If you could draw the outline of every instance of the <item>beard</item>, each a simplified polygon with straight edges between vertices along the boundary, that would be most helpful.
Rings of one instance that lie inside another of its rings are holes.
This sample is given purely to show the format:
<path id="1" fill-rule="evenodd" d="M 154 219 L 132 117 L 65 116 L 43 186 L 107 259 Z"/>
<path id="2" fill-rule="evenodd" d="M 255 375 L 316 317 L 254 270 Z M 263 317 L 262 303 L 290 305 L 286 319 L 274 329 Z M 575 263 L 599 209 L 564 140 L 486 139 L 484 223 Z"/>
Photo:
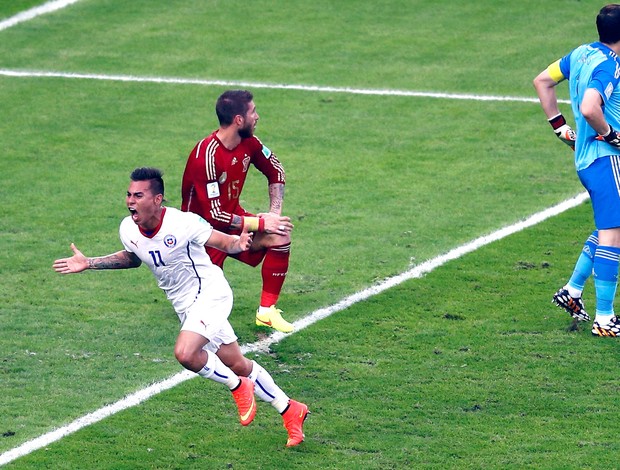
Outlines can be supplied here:
<path id="1" fill-rule="evenodd" d="M 243 139 L 247 138 L 252 137 L 253 133 L 252 127 L 250 125 L 246 125 L 245 127 L 239 129 L 238 131 L 238 135 Z"/>

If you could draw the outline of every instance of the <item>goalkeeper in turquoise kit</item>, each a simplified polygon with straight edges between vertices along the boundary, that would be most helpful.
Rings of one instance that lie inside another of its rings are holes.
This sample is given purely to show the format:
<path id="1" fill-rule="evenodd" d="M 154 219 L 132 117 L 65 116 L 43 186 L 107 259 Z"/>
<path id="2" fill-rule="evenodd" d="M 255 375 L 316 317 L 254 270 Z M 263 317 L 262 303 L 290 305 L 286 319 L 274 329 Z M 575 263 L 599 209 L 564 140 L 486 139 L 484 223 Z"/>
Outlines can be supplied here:
<path id="1" fill-rule="evenodd" d="M 553 297 L 554 302 L 580 321 L 589 321 L 581 296 L 586 281 L 593 273 L 596 296 L 596 314 L 592 329 L 593 336 L 620 337 L 620 321 L 614 312 L 613 304 L 616 292 L 620 252 L 620 134 L 620 65 L 618 55 L 620 51 L 620 4 L 611 4 L 602 8 L 595 19 L 600 41 L 579 46 L 541 72 L 533 81 L 543 110 L 556 135 L 574 150 L 575 164 L 579 179 L 590 195 L 596 229 L 588 238 L 578 259 L 571 277 L 567 284 L 558 290 Z M 571 104 L 576 126 L 576 132 L 572 130 L 559 110 L 555 88 L 556 84 L 568 80 Z"/>

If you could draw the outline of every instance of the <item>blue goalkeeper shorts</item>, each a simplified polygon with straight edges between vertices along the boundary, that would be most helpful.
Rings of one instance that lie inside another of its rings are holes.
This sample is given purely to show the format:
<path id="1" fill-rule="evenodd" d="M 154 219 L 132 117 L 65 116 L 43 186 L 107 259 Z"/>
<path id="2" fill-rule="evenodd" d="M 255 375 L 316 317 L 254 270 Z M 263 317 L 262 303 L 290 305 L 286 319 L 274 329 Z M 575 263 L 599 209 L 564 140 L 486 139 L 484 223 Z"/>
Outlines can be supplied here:
<path id="1" fill-rule="evenodd" d="M 578 171 L 578 175 L 583 185 L 588 192 L 592 203 L 595 224 L 597 229 L 602 230 L 620 227 L 620 156 L 613 155 L 599 158 L 593 162 L 590 166 L 585 169 Z"/>

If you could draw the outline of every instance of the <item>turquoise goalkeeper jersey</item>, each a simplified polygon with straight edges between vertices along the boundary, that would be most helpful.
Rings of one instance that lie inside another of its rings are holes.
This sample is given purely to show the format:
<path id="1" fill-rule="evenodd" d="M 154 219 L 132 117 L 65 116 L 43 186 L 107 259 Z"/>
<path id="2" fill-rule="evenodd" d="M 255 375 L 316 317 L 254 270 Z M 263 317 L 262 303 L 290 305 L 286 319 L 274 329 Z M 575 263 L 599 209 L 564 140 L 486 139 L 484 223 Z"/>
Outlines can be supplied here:
<path id="1" fill-rule="evenodd" d="M 571 103 L 577 130 L 577 138 L 575 148 L 575 164 L 577 171 L 587 168 L 598 158 L 610 155 L 618 155 L 620 150 L 601 140 L 595 138 L 599 135 L 587 122 L 581 113 L 580 108 L 586 89 L 593 88 L 598 91 L 603 101 L 603 110 L 606 121 L 616 130 L 620 132 L 620 66 L 618 62 L 618 57 L 609 47 L 599 42 L 590 44 L 579 46 L 560 60 L 560 69 L 565 78 L 569 80 Z"/>

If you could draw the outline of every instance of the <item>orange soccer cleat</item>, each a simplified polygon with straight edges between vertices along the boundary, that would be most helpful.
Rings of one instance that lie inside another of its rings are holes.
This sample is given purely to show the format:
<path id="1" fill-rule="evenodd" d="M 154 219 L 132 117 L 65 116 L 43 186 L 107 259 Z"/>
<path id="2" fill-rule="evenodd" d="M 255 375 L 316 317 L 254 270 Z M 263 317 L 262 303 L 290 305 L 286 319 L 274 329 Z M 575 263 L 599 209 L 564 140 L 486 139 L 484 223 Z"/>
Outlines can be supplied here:
<path id="1" fill-rule="evenodd" d="M 253 420 L 256 414 L 257 408 L 254 393 L 254 383 L 248 377 L 239 377 L 241 382 L 232 392 L 233 397 L 237 405 L 239 414 L 240 422 L 243 426 L 249 425 Z"/>
<path id="2" fill-rule="evenodd" d="M 304 441 L 303 424 L 309 413 L 308 407 L 304 404 L 291 399 L 289 401 L 289 405 L 282 415 L 284 422 L 284 426 L 287 430 L 288 434 L 288 439 L 285 447 L 293 447 Z"/>

